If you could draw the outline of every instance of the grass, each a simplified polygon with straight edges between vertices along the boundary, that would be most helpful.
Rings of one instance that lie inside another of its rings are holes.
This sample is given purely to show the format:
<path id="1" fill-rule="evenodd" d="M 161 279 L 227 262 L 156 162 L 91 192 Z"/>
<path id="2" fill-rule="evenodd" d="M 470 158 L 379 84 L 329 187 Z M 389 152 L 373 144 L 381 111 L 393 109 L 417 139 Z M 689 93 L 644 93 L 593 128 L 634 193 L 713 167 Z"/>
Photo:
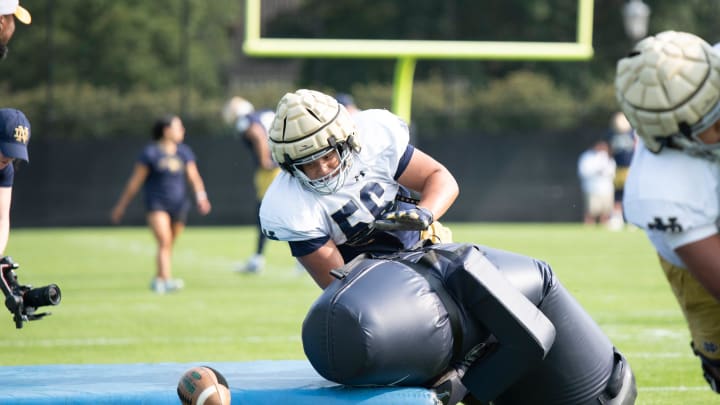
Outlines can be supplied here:
<path id="1" fill-rule="evenodd" d="M 57 282 L 63 293 L 61 306 L 46 308 L 54 313 L 43 320 L 26 323 L 22 329 L 16 329 L 9 313 L 0 318 L 0 365 L 135 363 L 304 359 L 299 329 L 308 308 L 321 291 L 306 274 L 297 274 L 286 244 L 273 242 L 267 244 L 267 269 L 257 276 L 231 272 L 234 265 L 252 253 L 255 236 L 253 227 L 189 227 L 176 244 L 173 273 L 186 281 L 185 291 L 159 297 L 148 290 L 154 270 L 154 242 L 147 228 L 13 229 L 8 251 L 21 266 L 17 272 L 20 283 L 38 286 Z M 560 279 L 626 356 L 634 370 L 639 388 L 638 404 L 706 404 L 717 400 L 702 378 L 698 361 L 688 349 L 689 337 L 685 323 L 659 267 L 653 251 L 642 231 L 611 232 L 575 224 L 487 224 L 451 224 L 456 240 L 474 242 L 539 258 L 550 263 Z"/>

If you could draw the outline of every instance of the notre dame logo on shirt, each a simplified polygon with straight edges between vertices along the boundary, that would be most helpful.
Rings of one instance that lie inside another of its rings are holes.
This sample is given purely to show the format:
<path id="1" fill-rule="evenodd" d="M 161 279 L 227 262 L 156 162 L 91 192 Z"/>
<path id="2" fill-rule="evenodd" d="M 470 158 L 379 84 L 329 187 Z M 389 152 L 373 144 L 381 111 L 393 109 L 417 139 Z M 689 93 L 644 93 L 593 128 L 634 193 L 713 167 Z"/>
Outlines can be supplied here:
<path id="1" fill-rule="evenodd" d="M 272 240 L 278 240 L 278 239 L 274 231 L 263 228 L 262 231 L 266 236 L 267 237 Z"/>
<path id="2" fill-rule="evenodd" d="M 165 170 L 169 172 L 174 173 L 181 171 L 183 168 L 183 161 L 179 157 L 175 156 L 168 156 L 163 158 L 159 161 L 158 166 L 161 170 Z"/>
<path id="3" fill-rule="evenodd" d="M 677 217 L 671 217 L 667 218 L 667 223 L 662 218 L 658 217 L 654 217 L 654 222 L 648 223 L 648 229 L 652 230 L 656 230 L 664 232 L 678 233 L 683 231 L 683 227 L 677 221 Z"/>

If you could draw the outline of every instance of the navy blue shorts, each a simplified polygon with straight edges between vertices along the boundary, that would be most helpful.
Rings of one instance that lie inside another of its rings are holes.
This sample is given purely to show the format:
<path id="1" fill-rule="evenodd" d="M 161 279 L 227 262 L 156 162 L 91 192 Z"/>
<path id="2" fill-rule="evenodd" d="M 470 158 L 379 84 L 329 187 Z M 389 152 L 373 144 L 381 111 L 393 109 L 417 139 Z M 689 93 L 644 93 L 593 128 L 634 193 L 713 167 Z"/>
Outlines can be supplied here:
<path id="1" fill-rule="evenodd" d="M 163 211 L 169 214 L 173 223 L 186 223 L 189 211 L 191 206 L 190 201 L 184 200 L 178 203 L 170 203 L 158 200 L 151 201 L 146 201 L 146 212 L 157 211 Z"/>

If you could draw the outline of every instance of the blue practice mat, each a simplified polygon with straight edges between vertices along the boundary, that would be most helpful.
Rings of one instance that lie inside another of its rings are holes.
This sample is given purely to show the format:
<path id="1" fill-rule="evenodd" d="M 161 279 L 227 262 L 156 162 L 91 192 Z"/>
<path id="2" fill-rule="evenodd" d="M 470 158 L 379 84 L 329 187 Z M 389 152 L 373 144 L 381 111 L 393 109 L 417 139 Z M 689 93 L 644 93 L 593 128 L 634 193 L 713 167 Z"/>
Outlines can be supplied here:
<path id="1" fill-rule="evenodd" d="M 425 388 L 352 388 L 330 382 L 318 375 L 307 361 L 258 361 L 254 362 L 213 362 L 101 365 L 67 365 L 11 366 L 0 367 L 0 380 L 2 384 L 0 391 L 0 405 L 94 404 L 155 405 L 180 404 L 176 391 L 177 383 L 184 372 L 191 367 L 205 365 L 213 367 L 225 376 L 230 387 L 233 405 L 250 404 L 297 404 L 301 405 L 344 404 L 409 404 L 438 404 L 435 393 Z"/>

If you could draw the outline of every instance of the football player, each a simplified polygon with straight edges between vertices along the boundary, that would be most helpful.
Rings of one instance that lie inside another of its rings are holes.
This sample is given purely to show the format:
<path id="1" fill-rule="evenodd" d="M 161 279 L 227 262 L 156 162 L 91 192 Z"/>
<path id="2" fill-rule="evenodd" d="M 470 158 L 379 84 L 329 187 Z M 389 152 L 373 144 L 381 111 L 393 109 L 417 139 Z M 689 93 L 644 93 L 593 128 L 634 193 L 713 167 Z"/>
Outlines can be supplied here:
<path id="1" fill-rule="evenodd" d="M 660 263 L 687 321 L 692 340 L 691 348 L 700 359 L 704 376 L 714 391 L 720 392 L 720 236 L 718 232 L 720 211 L 720 57 L 707 42 L 692 34 L 682 32 L 666 31 L 640 41 L 629 55 L 618 62 L 615 83 L 617 98 L 623 111 L 640 138 L 634 154 L 625 186 L 624 209 L 627 220 L 645 231 L 657 252 Z"/>
<path id="2" fill-rule="evenodd" d="M 270 238 L 289 242 L 291 252 L 302 264 L 321 288 L 325 288 L 333 279 L 330 273 L 362 252 L 391 252 L 413 247 L 422 241 L 451 242 L 448 230 L 435 221 L 447 211 L 459 193 L 457 182 L 452 175 L 441 163 L 409 144 L 408 126 L 400 118 L 385 110 L 376 109 L 364 110 L 351 117 L 345 108 L 332 96 L 313 90 L 301 89 L 283 96 L 279 102 L 269 136 L 272 155 L 283 169 L 267 191 L 261 205 L 260 216 L 263 232 Z"/>
<path id="3" fill-rule="evenodd" d="M 268 144 L 268 131 L 276 113 L 271 110 L 256 110 L 250 102 L 240 97 L 232 97 L 223 109 L 223 116 L 226 123 L 233 126 L 233 130 L 240 137 L 251 152 L 255 163 L 254 184 L 258 210 L 262 199 L 268 187 L 280 171 L 278 165 L 273 161 Z M 265 260 L 263 255 L 266 238 L 261 229 L 259 219 L 257 220 L 258 236 L 255 252 L 248 261 L 238 266 L 237 271 L 254 273 L 263 270 Z"/>

